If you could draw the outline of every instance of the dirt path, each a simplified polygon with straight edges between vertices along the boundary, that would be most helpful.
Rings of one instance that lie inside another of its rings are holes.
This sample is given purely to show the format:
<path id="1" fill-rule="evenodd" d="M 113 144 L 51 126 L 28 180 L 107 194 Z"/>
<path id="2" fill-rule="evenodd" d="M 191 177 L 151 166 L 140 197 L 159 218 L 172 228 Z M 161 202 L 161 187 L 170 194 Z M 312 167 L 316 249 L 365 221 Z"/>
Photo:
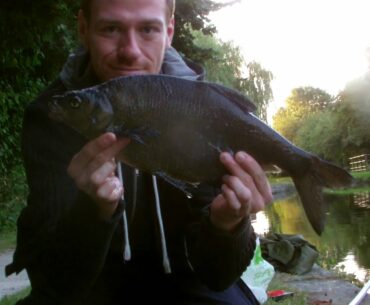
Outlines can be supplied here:
<path id="1" fill-rule="evenodd" d="M 343 305 L 348 305 L 358 293 L 361 289 L 354 285 L 342 279 L 332 272 L 322 269 L 316 265 L 315 265 L 311 271 L 306 274 L 298 276 L 285 273 L 278 273 L 277 276 L 281 283 L 296 290 L 306 293 L 310 304 L 320 304 Z M 370 295 L 368 295 L 361 303 L 361 305 L 370 305 Z"/>
<path id="2" fill-rule="evenodd" d="M 17 275 L 14 274 L 8 277 L 5 277 L 5 266 L 11 262 L 13 254 L 13 250 L 7 250 L 7 251 L 0 253 L 0 300 L 6 295 L 14 294 L 15 293 L 30 285 L 26 271 L 23 271 Z"/>
<path id="3" fill-rule="evenodd" d="M 277 273 L 276 275 L 283 285 L 288 286 L 296 290 L 307 293 L 310 304 L 318 304 L 321 300 L 321 304 L 342 305 L 348 305 L 360 290 L 361 289 L 348 282 L 341 279 L 333 273 L 322 269 L 317 266 L 315 266 L 308 274 L 297 276 L 285 273 Z M 12 275 L 6 278 L 4 269 L 6 265 L 12 261 L 13 250 L 9 250 L 0 254 L 0 299 L 7 295 L 12 294 L 30 285 L 26 272 L 24 271 L 17 275 Z M 368 295 L 361 305 L 370 305 L 370 295 Z"/>

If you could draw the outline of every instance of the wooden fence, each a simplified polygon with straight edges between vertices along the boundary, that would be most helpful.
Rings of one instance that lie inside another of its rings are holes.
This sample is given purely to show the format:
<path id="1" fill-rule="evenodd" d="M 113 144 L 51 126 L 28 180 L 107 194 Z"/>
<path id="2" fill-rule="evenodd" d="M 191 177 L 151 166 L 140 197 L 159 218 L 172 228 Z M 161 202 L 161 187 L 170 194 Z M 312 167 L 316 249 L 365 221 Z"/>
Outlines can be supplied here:
<path id="1" fill-rule="evenodd" d="M 360 155 L 349 158 L 349 162 L 351 171 L 365 171 L 370 170 L 370 154 L 364 154 Z"/>

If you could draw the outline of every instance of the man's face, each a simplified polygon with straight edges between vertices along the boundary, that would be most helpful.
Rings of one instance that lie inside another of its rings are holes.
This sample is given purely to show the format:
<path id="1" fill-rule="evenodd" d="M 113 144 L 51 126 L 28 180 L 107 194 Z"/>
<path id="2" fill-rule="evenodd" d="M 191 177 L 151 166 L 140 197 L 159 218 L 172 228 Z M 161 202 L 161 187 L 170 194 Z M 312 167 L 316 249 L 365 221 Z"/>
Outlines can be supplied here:
<path id="1" fill-rule="evenodd" d="M 106 81 L 114 77 L 137 74 L 158 73 L 160 70 L 165 51 L 170 45 L 172 40 L 174 29 L 174 20 L 166 18 L 167 9 L 165 0 L 94 0 L 92 3 L 90 19 L 88 22 L 81 11 L 79 15 L 79 31 L 81 39 L 85 46 L 89 51 L 91 58 L 91 64 L 100 81 Z"/>

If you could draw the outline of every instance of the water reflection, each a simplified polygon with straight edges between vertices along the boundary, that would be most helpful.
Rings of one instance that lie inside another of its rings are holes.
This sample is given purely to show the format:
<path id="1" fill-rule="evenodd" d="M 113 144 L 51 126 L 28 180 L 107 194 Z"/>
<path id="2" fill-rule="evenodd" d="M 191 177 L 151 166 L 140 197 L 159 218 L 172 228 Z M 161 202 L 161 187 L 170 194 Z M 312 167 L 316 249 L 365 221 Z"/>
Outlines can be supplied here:
<path id="1" fill-rule="evenodd" d="M 269 232 L 292 234 L 300 234 L 312 244 L 316 246 L 320 253 L 320 264 L 327 269 L 331 269 L 335 267 L 339 268 L 348 273 L 354 274 L 358 280 L 363 282 L 370 278 L 370 193 L 360 193 L 352 195 L 344 196 L 326 195 L 326 201 L 330 202 L 329 212 L 327 214 L 326 226 L 322 236 L 318 236 L 312 228 L 307 219 L 302 206 L 299 201 L 298 196 L 294 195 L 284 199 L 278 200 L 264 211 L 257 214 L 253 224 L 256 232 L 263 235 Z"/>

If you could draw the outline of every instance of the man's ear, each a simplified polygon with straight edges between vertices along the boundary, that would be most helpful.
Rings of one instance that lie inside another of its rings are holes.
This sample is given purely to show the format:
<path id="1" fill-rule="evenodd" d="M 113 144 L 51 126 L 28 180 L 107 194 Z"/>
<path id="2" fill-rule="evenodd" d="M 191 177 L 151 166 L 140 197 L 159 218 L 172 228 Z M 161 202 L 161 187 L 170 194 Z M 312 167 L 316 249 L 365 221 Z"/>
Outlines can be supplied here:
<path id="1" fill-rule="evenodd" d="M 78 13 L 78 31 L 79 39 L 86 49 L 88 49 L 87 33 L 88 29 L 88 25 L 84 12 L 80 9 Z"/>
<path id="2" fill-rule="evenodd" d="M 175 20 L 173 16 L 169 22 L 168 21 L 167 30 L 167 47 L 169 47 L 171 46 L 174 34 L 175 22 Z"/>

